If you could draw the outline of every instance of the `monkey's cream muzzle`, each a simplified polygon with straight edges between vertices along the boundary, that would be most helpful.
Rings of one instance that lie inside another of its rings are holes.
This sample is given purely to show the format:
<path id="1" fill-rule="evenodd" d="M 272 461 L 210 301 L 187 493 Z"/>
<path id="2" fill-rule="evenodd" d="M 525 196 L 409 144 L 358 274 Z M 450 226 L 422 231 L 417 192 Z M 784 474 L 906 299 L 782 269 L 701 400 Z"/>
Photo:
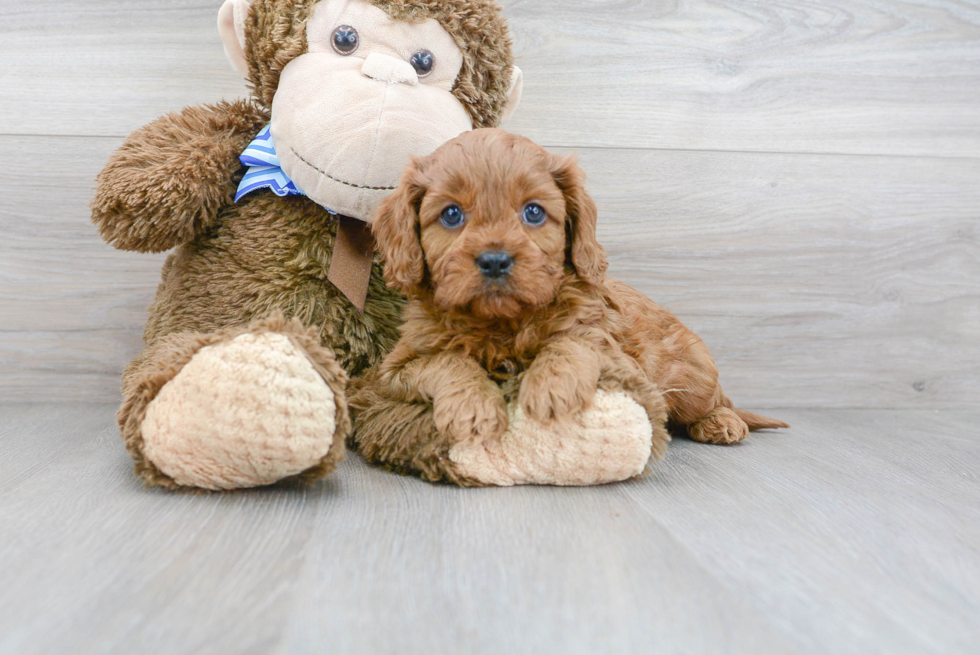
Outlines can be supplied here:
<path id="1" fill-rule="evenodd" d="M 290 62 L 282 72 L 272 107 L 271 130 L 284 173 L 314 201 L 343 215 L 369 221 L 376 206 L 393 191 L 410 157 L 427 155 L 447 141 L 472 128 L 472 123 L 462 103 L 450 92 L 462 65 L 462 53 L 447 31 L 433 19 L 418 24 L 391 20 L 383 11 L 367 2 L 321 2 L 307 26 L 308 52 Z M 358 41 L 355 51 L 345 55 L 335 49 L 330 41 L 340 25 L 356 29 Z M 421 77 L 410 62 L 414 53 L 424 50 L 432 55 L 434 63 L 431 72 Z"/>
<path id="2" fill-rule="evenodd" d="M 284 69 L 272 109 L 272 135 L 279 148 L 279 156 L 283 170 L 311 199 L 339 213 L 367 221 L 375 208 L 397 185 L 401 173 L 412 156 L 428 155 L 446 141 L 473 127 L 461 102 L 442 90 L 418 83 L 415 71 L 408 64 L 380 54 L 372 54 L 365 60 L 347 59 L 340 68 L 330 55 L 308 54 L 294 60 Z M 337 93 L 328 93 L 330 88 L 343 89 Z"/>

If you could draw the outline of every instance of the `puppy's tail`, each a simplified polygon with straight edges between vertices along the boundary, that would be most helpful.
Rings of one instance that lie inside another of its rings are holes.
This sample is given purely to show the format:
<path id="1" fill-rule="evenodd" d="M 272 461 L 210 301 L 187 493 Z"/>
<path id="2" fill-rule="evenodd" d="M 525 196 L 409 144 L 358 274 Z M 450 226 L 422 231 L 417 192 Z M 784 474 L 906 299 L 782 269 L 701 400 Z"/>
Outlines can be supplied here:
<path id="1" fill-rule="evenodd" d="M 787 428 L 791 427 L 787 423 L 774 419 L 752 413 L 741 409 L 733 408 L 733 410 L 748 426 L 750 431 L 754 431 L 762 429 L 768 429 Z"/>

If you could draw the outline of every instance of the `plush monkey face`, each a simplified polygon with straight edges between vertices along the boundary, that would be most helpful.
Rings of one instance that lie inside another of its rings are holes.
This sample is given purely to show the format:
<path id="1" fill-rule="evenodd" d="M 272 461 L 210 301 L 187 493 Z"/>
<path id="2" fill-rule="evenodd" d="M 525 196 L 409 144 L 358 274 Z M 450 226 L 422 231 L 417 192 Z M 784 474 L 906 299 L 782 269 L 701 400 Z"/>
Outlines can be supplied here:
<path id="1" fill-rule="evenodd" d="M 460 100 L 461 77 L 476 77 L 459 46 L 460 34 L 453 35 L 433 16 L 419 21 L 429 3 L 396 2 L 401 10 L 411 9 L 414 20 L 397 20 L 378 3 L 361 0 L 322 0 L 311 7 L 306 2 L 305 49 L 289 60 L 281 70 L 271 104 L 272 134 L 283 170 L 311 199 L 337 212 L 369 221 L 376 206 L 396 188 L 400 174 L 412 156 L 428 155 L 447 140 L 473 128 L 473 109 Z M 262 27 L 245 0 L 228 0 L 219 19 L 230 60 L 254 75 L 255 65 L 247 60 L 260 50 L 246 42 Z M 512 66 L 509 94 L 500 118 L 512 112 L 520 96 L 520 71 Z M 488 13 L 486 0 L 473 0 L 471 11 Z"/>
<path id="2" fill-rule="evenodd" d="M 308 52 L 290 62 L 283 70 L 272 108 L 272 133 L 284 171 L 311 197 L 337 212 L 363 219 L 369 218 L 375 206 L 396 188 L 401 171 L 413 154 L 431 152 L 444 142 L 473 127 L 463 105 L 450 93 L 462 63 L 462 53 L 451 37 L 433 18 L 417 24 L 392 21 L 382 10 L 362 0 L 322 0 L 307 25 Z"/>

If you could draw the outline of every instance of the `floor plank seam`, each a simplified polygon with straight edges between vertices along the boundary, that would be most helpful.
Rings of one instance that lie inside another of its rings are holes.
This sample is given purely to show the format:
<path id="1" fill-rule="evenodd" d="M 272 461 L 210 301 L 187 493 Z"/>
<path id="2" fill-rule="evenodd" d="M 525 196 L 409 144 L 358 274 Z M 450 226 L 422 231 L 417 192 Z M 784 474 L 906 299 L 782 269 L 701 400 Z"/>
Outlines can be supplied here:
<path id="1" fill-rule="evenodd" d="M 883 153 L 861 152 L 821 151 L 725 149 L 711 148 L 641 147 L 610 145 L 595 146 L 569 145 L 544 142 L 540 144 L 547 149 L 555 149 L 589 151 L 659 152 L 666 153 L 688 153 L 783 156 L 814 157 L 841 157 L 884 158 L 900 160 L 923 159 L 947 161 L 980 162 L 980 156 L 954 155 L 945 155 L 930 153 Z M 0 133 L 0 138 L 81 139 L 125 140 L 130 134 L 51 134 L 29 133 Z"/>

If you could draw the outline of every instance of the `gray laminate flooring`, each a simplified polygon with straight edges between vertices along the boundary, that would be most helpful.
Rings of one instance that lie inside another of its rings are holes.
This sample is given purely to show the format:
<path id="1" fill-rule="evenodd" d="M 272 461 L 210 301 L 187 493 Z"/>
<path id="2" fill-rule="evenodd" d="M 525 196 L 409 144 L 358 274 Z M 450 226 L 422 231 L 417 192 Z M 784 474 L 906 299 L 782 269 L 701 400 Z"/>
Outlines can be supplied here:
<path id="1" fill-rule="evenodd" d="M 428 484 L 370 468 L 353 454 L 329 480 L 312 487 L 284 487 L 234 494 L 182 495 L 143 489 L 134 476 L 114 425 L 111 405 L 0 405 L 0 653 L 52 653 L 967 653 L 980 651 L 980 411 L 783 410 L 769 412 L 793 423 L 793 430 L 757 434 L 738 447 L 711 447 L 677 438 L 666 461 L 638 480 L 597 488 L 525 488 L 465 490 Z"/>

